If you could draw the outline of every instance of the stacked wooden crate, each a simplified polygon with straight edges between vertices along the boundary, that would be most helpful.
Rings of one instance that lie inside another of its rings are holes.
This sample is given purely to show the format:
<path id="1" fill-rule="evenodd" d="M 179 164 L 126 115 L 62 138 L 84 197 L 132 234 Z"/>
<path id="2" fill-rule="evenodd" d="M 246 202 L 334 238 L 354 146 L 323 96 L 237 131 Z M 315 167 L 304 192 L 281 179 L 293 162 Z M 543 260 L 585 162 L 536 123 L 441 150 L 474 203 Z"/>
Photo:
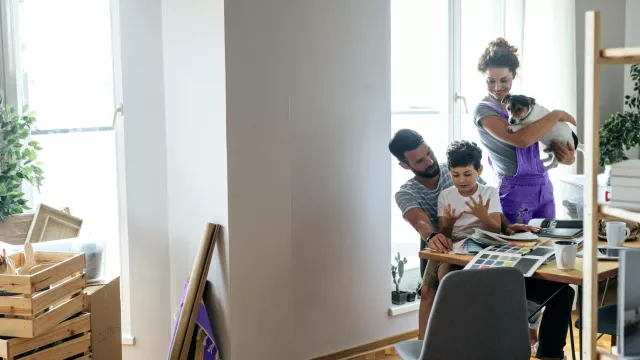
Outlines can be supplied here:
<path id="1" fill-rule="evenodd" d="M 83 312 L 86 304 L 86 295 L 82 292 L 86 288 L 85 257 L 84 253 L 35 252 L 36 268 L 30 275 L 16 275 L 0 274 L 0 287 L 4 292 L 0 293 L 0 359 L 5 360 L 15 359 L 28 360 L 44 359 L 51 360 L 72 358 L 77 359 L 91 359 L 91 343 L 90 314 Z M 18 253 L 10 256 L 18 268 L 24 264 L 24 253 Z"/>

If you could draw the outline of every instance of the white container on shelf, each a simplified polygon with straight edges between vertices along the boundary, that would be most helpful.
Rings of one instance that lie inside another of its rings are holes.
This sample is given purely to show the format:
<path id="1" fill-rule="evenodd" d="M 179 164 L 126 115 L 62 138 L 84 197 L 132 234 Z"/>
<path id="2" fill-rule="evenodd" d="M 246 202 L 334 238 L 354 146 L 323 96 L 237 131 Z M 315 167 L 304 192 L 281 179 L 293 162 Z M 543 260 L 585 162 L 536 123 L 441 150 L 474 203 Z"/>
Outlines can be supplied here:
<path id="1" fill-rule="evenodd" d="M 585 175 L 566 175 L 553 178 L 555 200 L 557 205 L 562 205 L 568 216 L 575 219 L 583 219 L 584 199 L 584 191 Z M 604 174 L 598 175 L 598 187 L 597 202 L 600 204 L 608 204 L 611 199 L 611 186 L 606 186 L 606 178 Z"/>

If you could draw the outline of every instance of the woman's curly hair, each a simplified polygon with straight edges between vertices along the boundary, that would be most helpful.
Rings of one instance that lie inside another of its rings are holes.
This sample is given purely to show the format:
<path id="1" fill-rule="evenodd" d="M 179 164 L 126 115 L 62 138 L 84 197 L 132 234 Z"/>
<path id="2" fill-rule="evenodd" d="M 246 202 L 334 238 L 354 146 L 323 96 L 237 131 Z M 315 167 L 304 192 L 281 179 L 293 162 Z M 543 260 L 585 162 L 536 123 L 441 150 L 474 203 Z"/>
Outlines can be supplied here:
<path id="1" fill-rule="evenodd" d="M 494 67 L 508 68 L 513 74 L 515 77 L 516 71 L 520 66 L 517 54 L 517 47 L 510 45 L 504 38 L 500 37 L 490 42 L 478 61 L 478 71 L 483 73 L 487 71 L 487 69 Z"/>

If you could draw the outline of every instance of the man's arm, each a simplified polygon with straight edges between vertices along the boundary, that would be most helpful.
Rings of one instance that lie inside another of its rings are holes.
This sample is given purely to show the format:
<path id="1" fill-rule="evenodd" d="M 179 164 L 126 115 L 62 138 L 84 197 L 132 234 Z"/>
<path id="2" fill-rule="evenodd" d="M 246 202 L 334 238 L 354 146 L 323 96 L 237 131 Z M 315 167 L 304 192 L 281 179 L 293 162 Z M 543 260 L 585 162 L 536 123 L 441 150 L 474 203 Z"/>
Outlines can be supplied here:
<path id="1" fill-rule="evenodd" d="M 415 208 L 406 212 L 404 217 L 420 235 L 425 241 L 430 237 L 432 233 L 438 231 L 431 222 L 427 214 L 420 208 Z"/>
<path id="2" fill-rule="evenodd" d="M 437 231 L 431 222 L 427 214 L 420 208 L 415 208 L 406 212 L 404 219 L 409 222 L 425 241 L 428 241 L 428 247 L 432 250 L 439 252 L 445 253 L 453 249 L 453 245 L 449 237 L 447 237 L 442 234 L 438 234 L 432 237 L 430 236 Z"/>

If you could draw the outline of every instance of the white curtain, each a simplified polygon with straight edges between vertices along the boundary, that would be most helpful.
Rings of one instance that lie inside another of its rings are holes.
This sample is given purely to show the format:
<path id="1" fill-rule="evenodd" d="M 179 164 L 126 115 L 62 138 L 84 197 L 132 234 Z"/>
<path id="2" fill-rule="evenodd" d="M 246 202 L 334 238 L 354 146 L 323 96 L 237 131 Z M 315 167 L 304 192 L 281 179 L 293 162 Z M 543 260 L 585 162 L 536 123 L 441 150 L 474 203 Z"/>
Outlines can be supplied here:
<path id="1" fill-rule="evenodd" d="M 505 16 L 505 34 L 508 41 L 518 46 L 520 53 L 521 68 L 518 79 L 514 85 L 513 92 L 526 94 L 536 98 L 538 102 L 550 110 L 557 109 L 563 110 L 576 117 L 577 112 L 575 0 L 507 0 Z M 577 168 L 574 162 L 574 166 L 561 166 L 551 171 L 552 176 L 568 174 L 575 174 Z M 579 152 L 575 156 L 583 156 Z"/>

